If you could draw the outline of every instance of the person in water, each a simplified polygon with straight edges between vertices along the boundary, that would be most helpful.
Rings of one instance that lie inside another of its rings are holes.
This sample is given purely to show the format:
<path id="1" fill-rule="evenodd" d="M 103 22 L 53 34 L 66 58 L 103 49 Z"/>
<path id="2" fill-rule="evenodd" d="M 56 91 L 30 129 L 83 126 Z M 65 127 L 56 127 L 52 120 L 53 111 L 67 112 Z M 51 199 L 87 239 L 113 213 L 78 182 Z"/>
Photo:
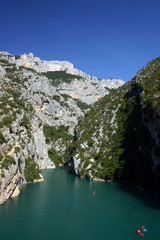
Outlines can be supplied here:
<path id="1" fill-rule="evenodd" d="M 140 228 L 144 231 L 147 231 L 145 226 L 143 226 Z"/>
<path id="2" fill-rule="evenodd" d="M 146 229 L 145 226 L 142 226 L 141 228 L 142 230 Z"/>

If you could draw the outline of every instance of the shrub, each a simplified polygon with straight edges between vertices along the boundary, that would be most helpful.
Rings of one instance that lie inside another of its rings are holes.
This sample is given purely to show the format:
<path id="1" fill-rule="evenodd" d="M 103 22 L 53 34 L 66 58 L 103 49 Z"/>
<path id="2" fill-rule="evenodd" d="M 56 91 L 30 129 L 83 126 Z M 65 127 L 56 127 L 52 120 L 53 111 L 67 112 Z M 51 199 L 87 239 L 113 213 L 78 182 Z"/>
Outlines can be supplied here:
<path id="1" fill-rule="evenodd" d="M 27 182 L 32 182 L 36 179 L 39 179 L 40 177 L 40 171 L 38 166 L 31 158 L 27 158 L 26 160 L 25 158 L 25 168 L 24 172 L 25 178 Z"/>
<path id="2" fill-rule="evenodd" d="M 74 101 L 76 101 L 78 107 L 82 110 L 90 109 L 89 108 L 90 106 L 84 102 L 83 102 L 78 99 L 74 99 Z"/>
<path id="3" fill-rule="evenodd" d="M 58 154 L 52 147 L 48 152 L 48 154 L 49 158 L 53 161 L 56 166 L 60 165 L 62 163 L 62 159 Z"/>
<path id="4" fill-rule="evenodd" d="M 29 122 L 30 124 L 29 119 L 26 115 L 24 115 L 23 120 L 23 121 L 22 125 L 27 129 L 31 128 L 30 127 Z"/>
<path id="5" fill-rule="evenodd" d="M 21 55 L 15 55 L 15 59 L 18 60 L 16 59 L 20 59 Z"/>
<path id="6" fill-rule="evenodd" d="M 0 100 L 5 102 L 1 103 L 0 104 L 0 108 L 2 112 L 0 113 L 7 115 L 9 111 L 9 108 L 6 107 L 7 103 L 7 101 L 3 100 L 3 98 L 0 99 Z"/>
<path id="7" fill-rule="evenodd" d="M 2 178 L 6 177 L 5 176 L 4 172 L 2 172 L 1 175 Z"/>
<path id="8" fill-rule="evenodd" d="M 1 131 L 0 132 L 0 144 L 5 143 L 3 142 L 7 142 L 6 141 Z"/>
<path id="9" fill-rule="evenodd" d="M 14 151 L 16 154 L 20 152 L 20 148 L 19 147 L 15 147 Z"/>
<path id="10" fill-rule="evenodd" d="M 62 82 L 70 83 L 72 80 L 76 78 L 77 79 L 81 79 L 82 77 L 75 75 L 69 74 L 64 71 L 49 71 L 45 73 L 42 73 L 47 77 L 52 80 L 52 84 L 53 86 L 57 86 Z"/>
<path id="11" fill-rule="evenodd" d="M 15 166 L 16 163 L 13 157 L 9 156 L 6 156 L 3 161 L 1 165 L 1 168 L 4 168 L 8 170 L 9 168 L 8 169 L 9 165 L 14 164 Z"/>
<path id="12" fill-rule="evenodd" d="M 4 125 L 7 125 L 5 126 L 9 127 L 13 120 L 14 119 L 10 116 L 7 116 L 3 117 L 2 121 Z"/>
<path id="13" fill-rule="evenodd" d="M 3 156 L 0 152 L 0 163 L 2 161 L 3 157 Z"/>
<path id="14" fill-rule="evenodd" d="M 68 141 L 72 139 L 72 136 L 68 134 L 68 127 L 62 126 L 60 126 L 60 127 L 56 129 L 55 127 L 48 126 L 44 126 L 43 129 L 44 134 L 46 138 L 46 142 L 48 143 L 54 140 L 56 141 L 57 140 L 61 138 L 63 141 L 64 142 Z"/>

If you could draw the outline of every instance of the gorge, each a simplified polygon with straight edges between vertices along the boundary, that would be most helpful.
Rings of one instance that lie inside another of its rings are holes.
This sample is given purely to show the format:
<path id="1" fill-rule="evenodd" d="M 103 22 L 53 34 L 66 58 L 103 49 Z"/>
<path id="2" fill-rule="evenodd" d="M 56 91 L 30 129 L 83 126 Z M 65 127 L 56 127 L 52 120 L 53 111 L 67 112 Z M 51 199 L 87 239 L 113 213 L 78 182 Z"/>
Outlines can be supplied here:
<path id="1" fill-rule="evenodd" d="M 160 88 L 160 58 L 153 60 L 145 67 L 138 72 L 135 77 L 125 84 L 123 80 L 109 79 L 99 79 L 74 68 L 73 64 L 65 61 L 43 61 L 33 55 L 32 53 L 15 56 L 6 52 L 0 52 L 0 174 L 0 204 L 4 203 L 8 198 L 18 195 L 21 187 L 24 183 L 38 181 L 44 179 L 39 169 L 52 168 L 59 166 L 66 165 L 68 169 L 79 176 L 95 180 L 116 180 L 118 181 L 123 180 L 131 182 L 134 185 L 159 196 L 160 190 L 159 182 L 160 178 L 160 104 L 159 100 Z"/>

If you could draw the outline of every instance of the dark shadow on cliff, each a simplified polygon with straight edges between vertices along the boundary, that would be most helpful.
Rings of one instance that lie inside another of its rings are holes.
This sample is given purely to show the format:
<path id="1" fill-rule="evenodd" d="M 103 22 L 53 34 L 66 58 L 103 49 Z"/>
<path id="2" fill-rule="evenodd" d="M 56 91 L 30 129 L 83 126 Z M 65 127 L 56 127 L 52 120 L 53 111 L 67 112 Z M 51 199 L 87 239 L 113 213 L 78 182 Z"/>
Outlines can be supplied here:
<path id="1" fill-rule="evenodd" d="M 127 114 L 127 119 L 125 119 L 124 127 L 125 129 L 122 142 L 120 148 L 123 149 L 123 153 L 119 157 L 120 169 L 117 170 L 115 174 L 115 179 L 119 181 L 125 181 L 136 187 L 143 189 L 147 193 L 154 195 L 159 188 L 159 185 L 157 189 L 157 182 L 155 178 L 155 175 L 152 169 L 152 162 L 151 147 L 153 144 L 150 134 L 149 130 L 144 126 L 142 119 L 142 110 L 140 94 L 144 89 L 135 81 L 132 85 L 131 89 L 126 93 L 125 97 L 126 107 L 122 113 L 123 114 Z M 135 191 L 130 191 L 128 187 L 123 184 L 119 184 L 119 187 L 128 192 L 139 198 L 140 197 L 145 203 L 150 205 L 150 201 L 148 199 L 148 195 L 144 194 L 145 197 L 141 194 Z M 157 208 L 160 208 L 158 205 Z"/>

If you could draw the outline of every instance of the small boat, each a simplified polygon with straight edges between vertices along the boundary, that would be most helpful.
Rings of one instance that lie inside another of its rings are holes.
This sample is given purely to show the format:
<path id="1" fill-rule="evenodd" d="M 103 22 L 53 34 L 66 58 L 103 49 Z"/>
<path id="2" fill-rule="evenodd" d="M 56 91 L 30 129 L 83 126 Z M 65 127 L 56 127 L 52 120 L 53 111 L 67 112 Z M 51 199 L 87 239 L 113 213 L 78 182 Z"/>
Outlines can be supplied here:
<path id="1" fill-rule="evenodd" d="M 145 235 L 139 230 L 135 232 L 142 236 Z"/>

